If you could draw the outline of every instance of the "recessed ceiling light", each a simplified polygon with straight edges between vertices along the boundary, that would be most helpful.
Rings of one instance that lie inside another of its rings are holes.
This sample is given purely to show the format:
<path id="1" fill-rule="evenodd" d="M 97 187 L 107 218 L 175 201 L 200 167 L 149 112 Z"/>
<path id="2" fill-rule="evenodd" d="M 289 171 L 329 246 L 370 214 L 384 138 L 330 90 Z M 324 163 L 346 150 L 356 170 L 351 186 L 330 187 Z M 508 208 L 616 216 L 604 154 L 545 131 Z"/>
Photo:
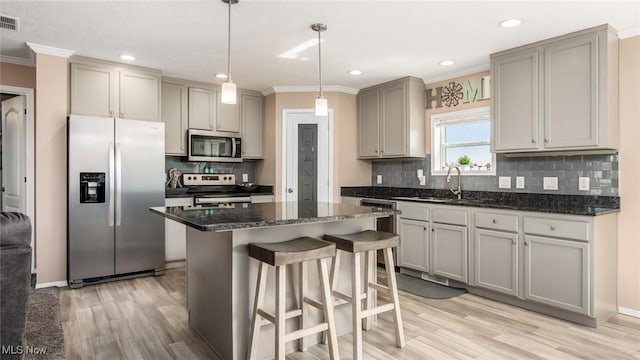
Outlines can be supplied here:
<path id="1" fill-rule="evenodd" d="M 218 78 L 225 79 L 227 78 L 227 74 L 221 73 L 219 73 L 215 75 Z"/>
<path id="2" fill-rule="evenodd" d="M 455 61 L 451 60 L 444 60 L 440 62 L 439 61 L 439 65 L 444 66 L 450 66 L 455 64 Z"/>
<path id="3" fill-rule="evenodd" d="M 508 28 L 514 27 L 518 26 L 522 24 L 522 20 L 513 18 L 514 19 L 506 19 L 499 22 L 498 25 L 499 27 Z"/>
<path id="4" fill-rule="evenodd" d="M 119 56 L 122 60 L 129 61 L 134 61 L 137 59 L 133 56 L 128 54 L 123 54 Z"/>
<path id="5" fill-rule="evenodd" d="M 360 75 L 363 73 L 359 70 L 355 69 L 354 70 L 350 70 L 348 73 L 351 75 Z"/>
<path id="6" fill-rule="evenodd" d="M 307 57 L 299 57 L 299 60 L 303 61 L 307 61 L 310 59 Z"/>

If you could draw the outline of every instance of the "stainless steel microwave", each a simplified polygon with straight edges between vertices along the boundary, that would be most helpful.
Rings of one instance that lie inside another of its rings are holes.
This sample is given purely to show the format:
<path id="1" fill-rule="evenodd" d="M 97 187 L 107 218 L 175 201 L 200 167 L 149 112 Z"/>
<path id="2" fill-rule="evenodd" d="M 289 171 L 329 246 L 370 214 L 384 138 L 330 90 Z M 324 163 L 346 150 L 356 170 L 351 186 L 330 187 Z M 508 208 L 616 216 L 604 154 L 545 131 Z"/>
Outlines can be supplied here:
<path id="1" fill-rule="evenodd" d="M 188 129 L 188 161 L 194 161 L 217 162 L 242 162 L 242 157 L 241 138 L 229 136 L 229 134 L 206 130 Z"/>

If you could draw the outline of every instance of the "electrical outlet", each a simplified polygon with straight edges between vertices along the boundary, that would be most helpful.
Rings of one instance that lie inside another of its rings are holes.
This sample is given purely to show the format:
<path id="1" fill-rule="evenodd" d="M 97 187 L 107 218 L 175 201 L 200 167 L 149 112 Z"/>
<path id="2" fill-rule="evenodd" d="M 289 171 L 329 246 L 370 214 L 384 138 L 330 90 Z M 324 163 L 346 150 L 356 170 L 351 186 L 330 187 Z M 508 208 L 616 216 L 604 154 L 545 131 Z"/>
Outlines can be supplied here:
<path id="1" fill-rule="evenodd" d="M 423 169 L 417 169 L 417 177 L 420 178 L 424 177 L 424 174 Z"/>
<path id="2" fill-rule="evenodd" d="M 377 175 L 376 180 L 377 184 L 382 184 L 382 175 Z"/>
<path id="3" fill-rule="evenodd" d="M 524 189 L 525 187 L 525 177 L 523 176 L 516 176 L 516 189 Z"/>
<path id="4" fill-rule="evenodd" d="M 419 176 L 419 183 L 421 186 L 425 186 L 426 184 L 426 178 L 425 176 L 421 176 L 420 178 Z"/>
<path id="5" fill-rule="evenodd" d="M 581 191 L 589 191 L 590 189 L 590 178 L 588 177 L 579 177 L 579 186 L 578 190 Z"/>
<path id="6" fill-rule="evenodd" d="M 249 181 L 248 178 L 248 174 L 242 174 L 242 180 L 243 182 L 247 182 Z"/>
<path id="7" fill-rule="evenodd" d="M 546 190 L 558 190 L 558 178 L 556 177 L 543 177 L 543 189 Z"/>
<path id="8" fill-rule="evenodd" d="M 499 179 L 499 188 L 504 189 L 510 189 L 511 187 L 511 177 L 509 176 L 500 176 Z"/>

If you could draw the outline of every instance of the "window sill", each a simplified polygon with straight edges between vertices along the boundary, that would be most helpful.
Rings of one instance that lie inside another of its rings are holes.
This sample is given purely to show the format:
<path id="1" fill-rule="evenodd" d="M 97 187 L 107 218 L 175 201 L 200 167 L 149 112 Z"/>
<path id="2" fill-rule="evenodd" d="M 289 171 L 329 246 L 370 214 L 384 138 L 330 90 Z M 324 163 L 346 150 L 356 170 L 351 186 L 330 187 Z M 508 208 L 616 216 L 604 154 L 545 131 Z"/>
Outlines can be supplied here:
<path id="1" fill-rule="evenodd" d="M 496 176 L 496 171 L 494 170 L 490 170 L 492 171 L 462 171 L 461 174 L 463 176 Z M 447 175 L 447 171 L 431 171 L 431 176 L 445 176 Z M 453 170 L 451 172 L 452 177 L 453 176 L 457 176 L 457 171 Z"/>

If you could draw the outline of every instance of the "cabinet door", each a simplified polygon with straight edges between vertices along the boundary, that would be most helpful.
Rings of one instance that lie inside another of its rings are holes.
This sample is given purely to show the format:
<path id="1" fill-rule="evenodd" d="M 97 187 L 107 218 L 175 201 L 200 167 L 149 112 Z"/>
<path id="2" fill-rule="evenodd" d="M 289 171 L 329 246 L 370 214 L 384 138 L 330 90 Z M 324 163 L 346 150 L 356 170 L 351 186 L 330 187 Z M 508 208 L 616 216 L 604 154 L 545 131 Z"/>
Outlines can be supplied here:
<path id="1" fill-rule="evenodd" d="M 162 85 L 161 118 L 165 125 L 165 153 L 169 155 L 187 156 L 186 143 L 186 134 L 188 126 L 187 97 L 187 87 L 183 85 L 163 82 Z"/>
<path id="2" fill-rule="evenodd" d="M 539 50 L 533 49 L 524 52 L 492 59 L 491 71 L 492 79 L 492 92 L 493 132 L 492 147 L 496 151 L 531 150 L 539 148 L 538 134 L 539 130 Z"/>
<path id="3" fill-rule="evenodd" d="M 188 92 L 188 98 L 189 128 L 209 130 L 215 130 L 216 105 L 217 91 L 210 89 L 189 87 Z"/>
<path id="4" fill-rule="evenodd" d="M 239 133 L 240 129 L 239 104 L 222 104 L 218 96 L 217 102 L 218 112 L 216 124 L 216 131 L 226 132 L 230 132 Z"/>
<path id="5" fill-rule="evenodd" d="M 433 274 L 439 275 L 466 283 L 468 280 L 468 236 L 466 227 L 433 223 L 431 231 L 432 232 L 431 241 L 431 269 Z"/>
<path id="6" fill-rule="evenodd" d="M 365 158 L 379 157 L 379 91 L 377 89 L 369 91 L 358 93 L 358 156 Z"/>
<path id="7" fill-rule="evenodd" d="M 71 63 L 71 96 L 70 100 L 71 114 L 104 117 L 113 117 L 117 116 L 118 110 L 117 96 L 118 92 L 117 84 L 118 82 L 116 70 L 112 68 L 83 64 Z"/>
<path id="8" fill-rule="evenodd" d="M 597 34 L 591 34 L 586 36 L 570 39 L 545 48 L 545 115 L 545 148 L 567 148 L 596 146 L 598 139 L 598 49 Z"/>
<path id="9" fill-rule="evenodd" d="M 589 300 L 589 243 L 528 235 L 525 235 L 525 258 L 524 262 L 525 286 L 525 298 L 568 310 L 589 315 L 590 311 Z"/>
<path id="10" fill-rule="evenodd" d="M 120 70 L 119 83 L 120 96 L 119 117 L 129 119 L 149 121 L 161 121 L 160 116 L 160 76 L 155 74 L 145 73 L 128 70 Z"/>
<path id="11" fill-rule="evenodd" d="M 407 138 L 406 134 L 408 118 L 407 113 L 407 82 L 403 82 L 398 84 L 387 86 L 380 90 L 381 104 L 381 120 L 381 147 L 380 151 L 382 157 L 389 157 L 406 155 L 407 148 L 406 143 Z"/>
<path id="12" fill-rule="evenodd" d="M 424 222 L 404 219 L 400 219 L 398 223 L 401 243 L 398 249 L 398 262 L 400 266 L 422 271 L 429 272 L 429 255 L 428 236 L 429 222 Z"/>
<path id="13" fill-rule="evenodd" d="M 240 103 L 241 107 L 242 131 L 242 136 L 243 140 L 242 145 L 242 152 L 243 158 L 252 159 L 263 159 L 263 100 L 262 96 L 256 95 L 242 94 Z"/>
<path id="14" fill-rule="evenodd" d="M 481 287 L 515 296 L 518 296 L 518 235 L 513 233 L 476 229 L 475 234 L 475 285 Z"/>

